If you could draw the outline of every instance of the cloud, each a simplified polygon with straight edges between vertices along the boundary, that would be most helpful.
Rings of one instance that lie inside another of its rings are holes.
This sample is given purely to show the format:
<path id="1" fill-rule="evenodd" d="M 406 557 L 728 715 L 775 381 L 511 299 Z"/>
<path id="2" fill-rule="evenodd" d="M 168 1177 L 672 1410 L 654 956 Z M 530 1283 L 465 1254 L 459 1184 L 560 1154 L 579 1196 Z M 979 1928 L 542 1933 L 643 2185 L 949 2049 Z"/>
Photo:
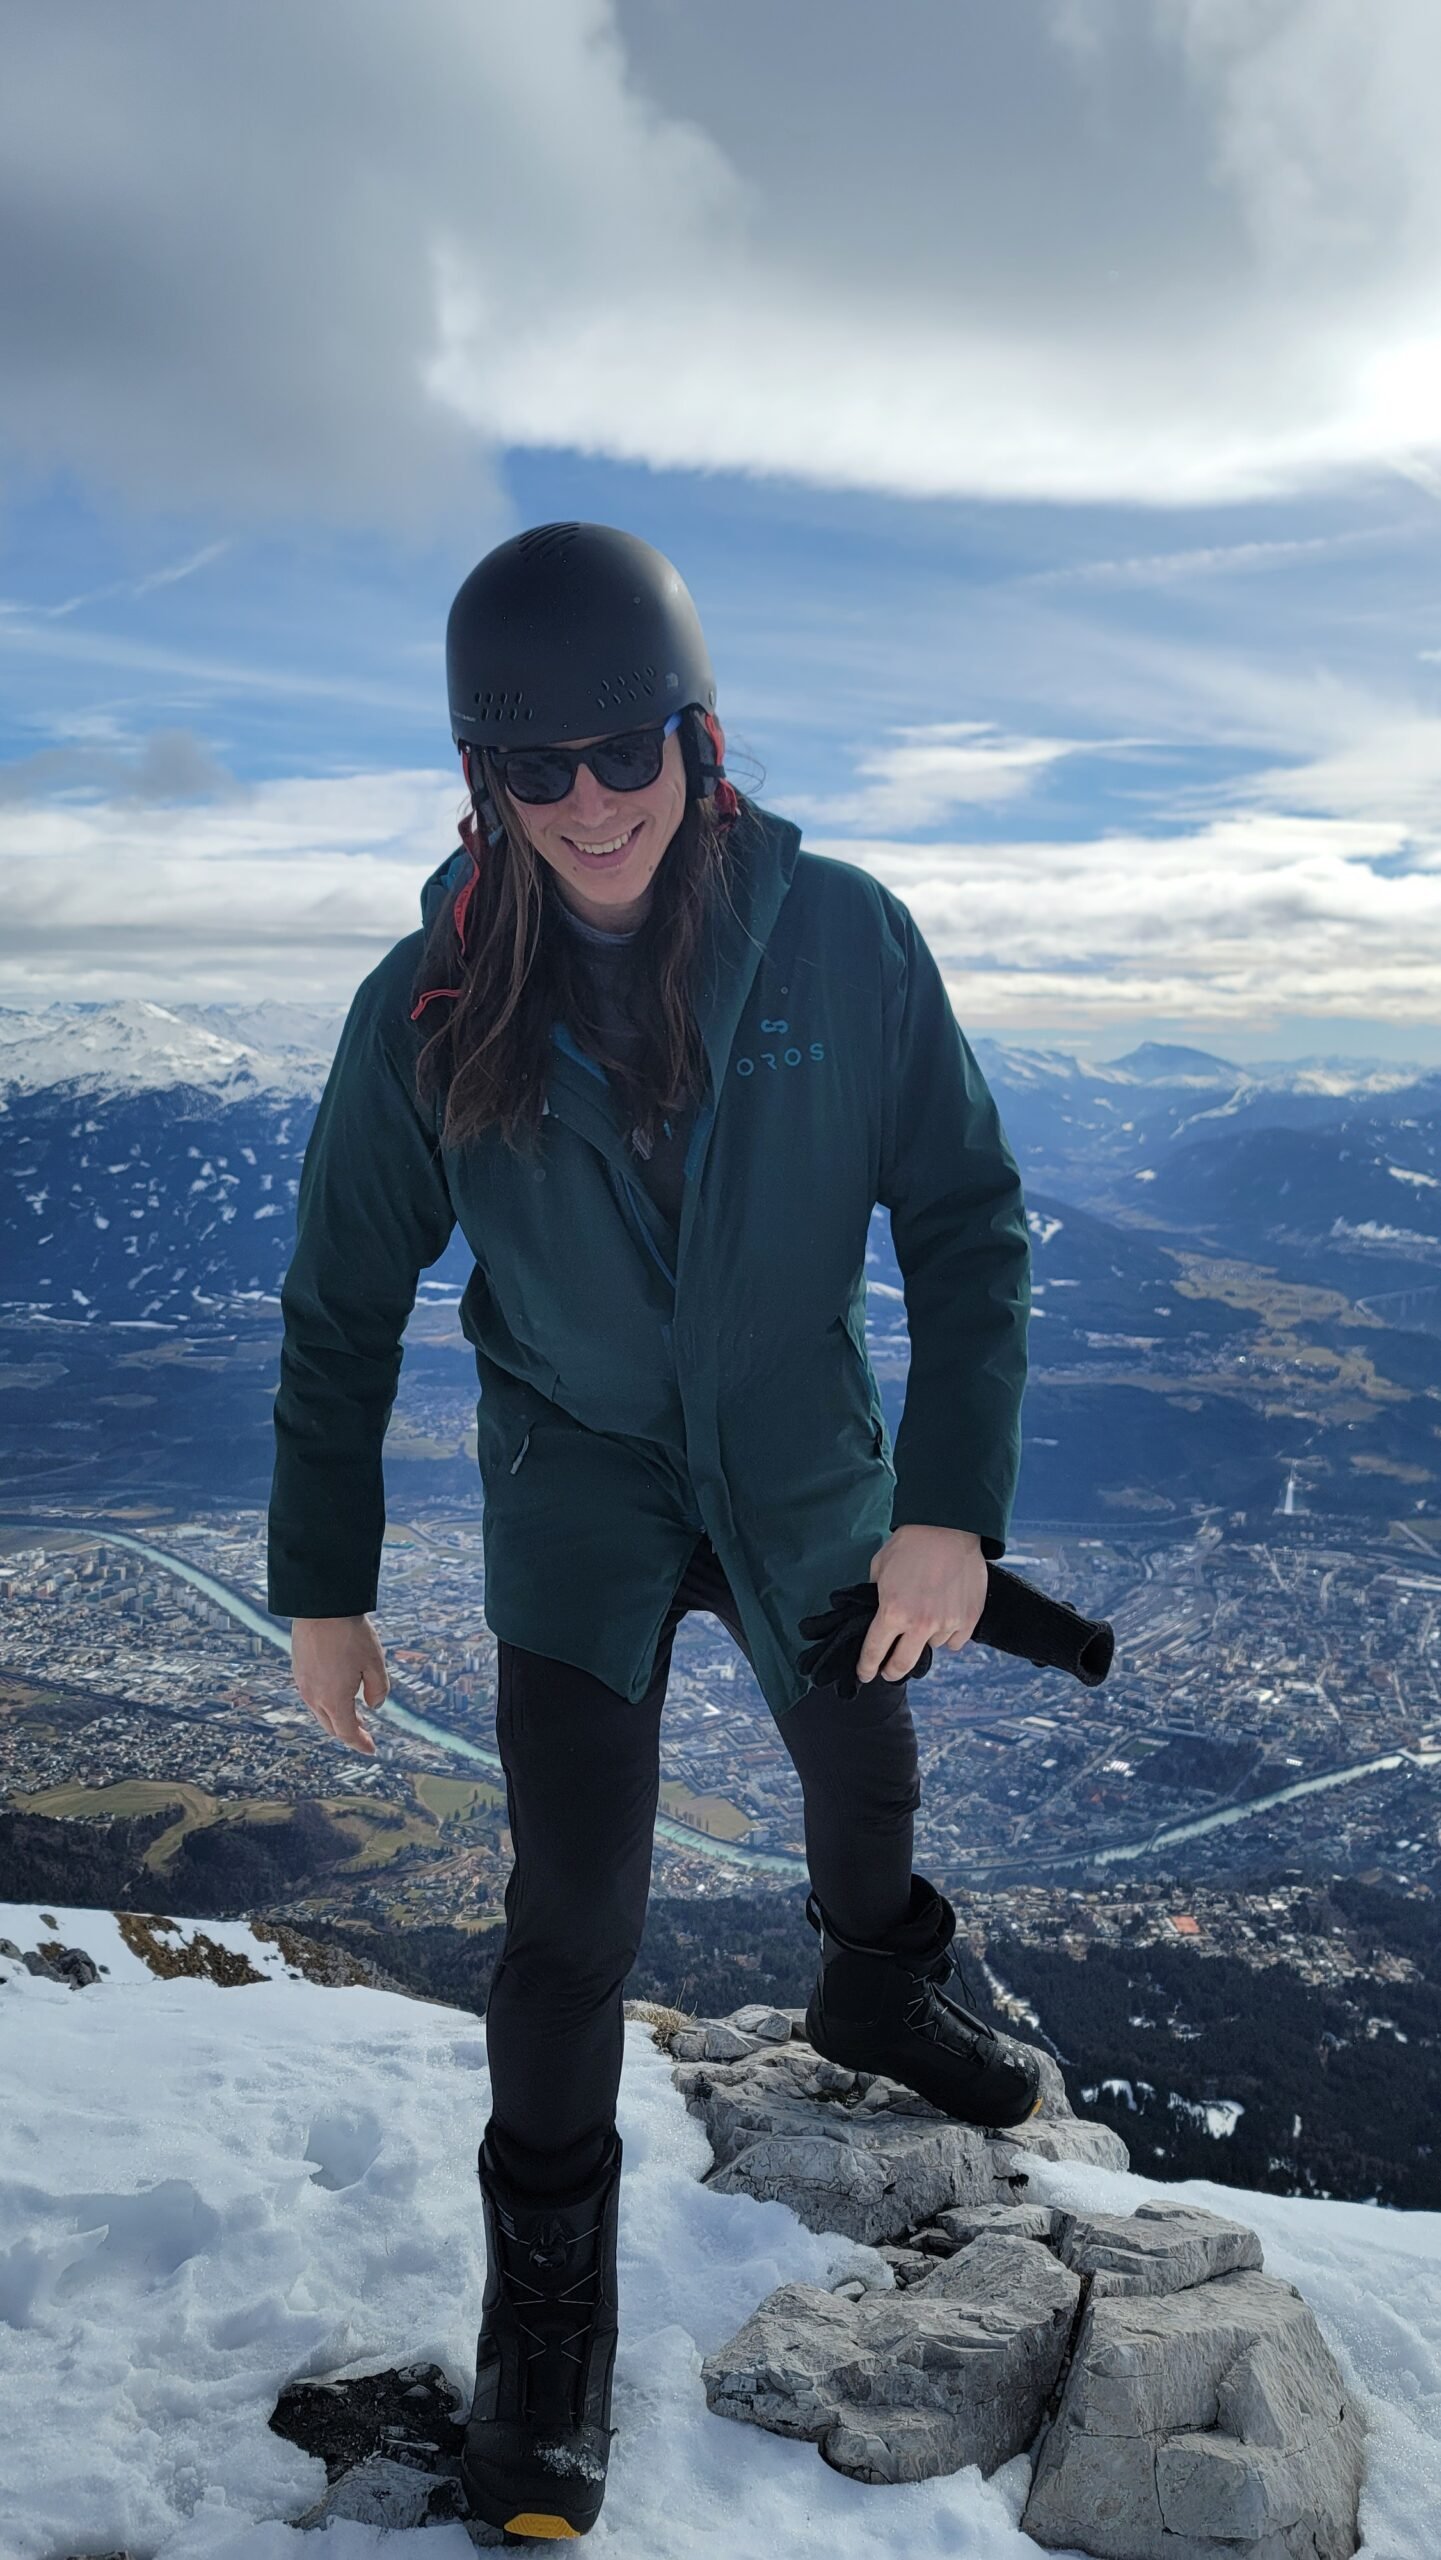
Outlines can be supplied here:
<path id="1" fill-rule="evenodd" d="M 1025 793 L 1042 773 L 1064 756 L 1085 751 L 1077 741 L 1006 737 L 980 722 L 953 722 L 901 728 L 901 743 L 860 754 L 855 765 L 859 776 L 875 778 L 853 793 L 816 798 L 792 793 L 789 804 L 796 814 L 826 824 L 917 830 L 937 825 L 954 807 L 1007 801 Z"/>
<path id="2" fill-rule="evenodd" d="M 776 474 L 839 489 L 1182 503 L 1273 495 L 1386 463 L 1441 487 L 1441 173 L 1432 102 L 1441 84 L 1441 15 L 1425 0 L 1161 0 L 962 10 L 951 0 L 899 0 L 880 45 L 872 0 L 731 0 L 724 22 L 662 0 L 437 0 L 250 0 L 245 10 L 195 9 L 192 0 L 76 0 L 10 16 L 0 117 L 0 299 L 6 310 L 0 437 L 29 464 L 72 470 L 150 501 L 376 523 L 507 529 L 496 459 L 507 447 L 568 448 L 658 468 Z"/>
<path id="3" fill-rule="evenodd" d="M 1288 1014 L 1433 1026 L 1441 929 L 1441 844 L 1388 815 L 1321 816 L 1270 806 L 1235 808 L 1154 834 L 1139 826 L 1066 841 L 992 835 L 982 842 L 905 843 L 890 836 L 807 837 L 810 850 L 869 869 L 910 906 L 944 973 L 961 1021 L 972 1032 L 1045 1024 L 1057 1034 L 1104 1037 L 1144 1020 L 1236 1025 L 1252 1037 Z M 243 801 L 142 809 L 134 800 L 0 807 L 0 902 L 8 919 L 0 1003 L 35 1004 L 53 997 L 182 994 L 246 1002 L 263 993 L 339 1005 L 393 942 L 417 929 L 419 886 L 453 840 L 459 792 L 445 771 L 406 770 L 260 783 Z"/>
<path id="4" fill-rule="evenodd" d="M 81 741 L 61 748 L 48 748 L 0 766 L 0 807 L 29 804 L 53 795 L 110 796 L 142 806 L 243 796 L 243 787 L 200 740 L 187 730 L 157 730 L 129 752 L 110 744 Z"/>
<path id="5" fill-rule="evenodd" d="M 94 629 L 37 615 L 31 606 L 0 597 L 0 648 L 20 651 L 28 662 L 51 658 L 62 666 L 100 666 L 139 676 L 178 680 L 190 696 L 221 694 L 272 696 L 287 705 L 299 699 L 377 712 L 393 719 L 434 718 L 435 696 L 339 671 L 332 675 L 276 656 L 263 660 L 216 657 L 197 650 L 169 647 L 121 632 Z M 58 734 L 62 718 L 47 713 L 47 724 Z"/>
<path id="6" fill-rule="evenodd" d="M 219 540 L 208 544 L 176 563 L 162 567 L 137 580 L 116 581 L 71 597 L 55 605 L 30 607 L 31 611 L 47 619 L 64 618 L 95 602 L 119 596 L 136 599 L 155 590 L 187 579 L 228 552 L 232 546 L 228 540 Z"/>
<path id="7" fill-rule="evenodd" d="M 454 839 L 459 794 L 452 777 L 430 771 L 394 771 L 264 783 L 234 803 L 141 809 L 133 799 L 94 805 L 55 801 L 25 808 L 0 804 L 0 905 L 8 920 L 0 976 L 0 1004 L 36 1005 L 53 997 L 107 1000 L 122 995 L 249 1000 L 271 993 L 303 1001 L 345 1004 L 361 978 L 396 940 L 419 928 L 420 885 Z"/>
<path id="8" fill-rule="evenodd" d="M 1380 820 L 1407 835 L 1417 859 L 1430 858 L 1437 844 L 1437 813 L 1441 803 L 1441 718 L 1418 707 L 1375 703 L 1363 717 L 1362 700 L 1340 696 L 1347 706 L 1318 752 L 1252 775 L 1240 788 L 1252 803 L 1334 815 L 1343 819 Z"/>
<path id="9" fill-rule="evenodd" d="M 1377 871 L 1407 840 L 1398 826 L 1258 811 L 1229 816 L 1163 837 L 1118 832 L 1080 842 L 1016 841 L 904 848 L 880 843 L 813 845 L 871 868 L 910 907 L 937 958 L 964 1026 L 986 1030 L 1043 1023 L 1058 1033 L 1106 1031 L 1144 1017 L 1232 1024 L 1261 1033 L 1286 1014 L 1434 1025 L 1437 947 L 1441 945 L 1441 864 Z"/>
<path id="10" fill-rule="evenodd" d="M 1171 585 L 1205 577 L 1243 575 L 1329 561 L 1336 556 L 1356 549 L 1393 545 L 1398 539 L 1395 527 L 1388 524 L 1308 537 L 1263 539 L 1070 563 L 1023 574 L 1022 583 L 1037 585 L 1093 584 L 1115 586 Z"/>

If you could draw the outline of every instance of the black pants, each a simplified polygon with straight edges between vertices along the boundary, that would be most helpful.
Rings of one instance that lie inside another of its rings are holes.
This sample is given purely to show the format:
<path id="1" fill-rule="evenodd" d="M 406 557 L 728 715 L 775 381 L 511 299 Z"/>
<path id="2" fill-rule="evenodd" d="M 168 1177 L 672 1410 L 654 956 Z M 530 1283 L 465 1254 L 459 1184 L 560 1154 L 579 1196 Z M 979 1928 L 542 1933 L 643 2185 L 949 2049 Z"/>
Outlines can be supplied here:
<path id="1" fill-rule="evenodd" d="M 649 1891 L 659 1784 L 659 1734 L 676 1626 L 692 1608 L 712 1612 L 751 1659 L 733 1595 L 710 1540 L 702 1536 L 671 1602 L 646 1695 L 635 1705 L 580 1668 L 500 1641 L 496 1739 L 505 1771 L 514 1862 L 505 1893 L 506 1929 L 485 2012 L 493 2107 L 486 2137 L 502 2173 L 533 2189 L 555 2193 L 598 2170 L 613 2126 L 623 2055 L 623 1988 L 640 1946 Z M 904 1920 L 910 1906 L 914 1815 L 921 1797 L 916 1742 L 905 1682 L 875 1678 L 844 1703 L 832 1686 L 812 1690 L 776 1722 L 802 1780 L 807 1861 L 812 1885 L 825 1912 L 844 1933 L 869 1943 Z"/>

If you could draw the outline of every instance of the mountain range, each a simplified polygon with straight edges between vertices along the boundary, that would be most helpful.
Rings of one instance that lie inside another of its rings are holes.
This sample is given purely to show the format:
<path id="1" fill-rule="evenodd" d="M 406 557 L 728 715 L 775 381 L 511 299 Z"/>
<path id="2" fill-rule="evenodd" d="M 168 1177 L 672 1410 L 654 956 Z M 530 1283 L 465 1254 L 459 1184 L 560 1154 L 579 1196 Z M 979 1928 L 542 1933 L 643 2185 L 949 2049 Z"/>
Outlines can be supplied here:
<path id="1" fill-rule="evenodd" d="M 0 1007 L 0 1212 L 6 1309 L 140 1323 L 193 1322 L 221 1303 L 275 1296 L 292 1246 L 291 1218 L 305 1141 L 343 1017 L 276 1002 L 236 1007 L 125 1001 L 103 1006 L 53 1004 L 35 1013 Z M 1147 1043 L 1108 1063 L 981 1039 L 975 1044 L 1036 1208 L 1052 1194 L 1130 1231 L 1127 1263 L 1155 1278 L 1159 1265 L 1139 1253 L 1138 1230 L 1226 1252 L 1327 1266 L 1338 1286 L 1415 1300 L 1397 1318 L 1424 1331 L 1441 1322 L 1441 1074 L 1377 1062 L 1322 1059 L 1244 1069 L 1202 1050 Z M 455 1271 L 438 1264 L 429 1293 L 449 1295 L 465 1275 L 458 1246 Z"/>
<path id="2" fill-rule="evenodd" d="M 975 1044 L 1026 1181 L 1035 1287 L 1024 1500 L 1031 1518 L 1062 1519 L 1185 1514 L 1209 1504 L 1271 1508 L 1303 1448 L 1342 1506 L 1426 1508 L 1441 1483 L 1432 1400 L 1441 1389 L 1441 1073 L 1380 1062 L 1316 1059 L 1246 1068 L 1199 1049 L 1148 1043 L 1108 1062 L 981 1039 Z M 194 1497 L 215 1471 L 258 1499 L 268 1478 L 275 1335 L 303 1154 L 344 1014 L 273 1002 L 237 1006 L 131 1001 L 0 1010 L 0 1377 L 48 1393 L 0 1400 L 0 1455 L 44 1491 L 142 1472 Z M 455 1416 L 468 1389 L 452 1310 L 472 1264 L 460 1234 L 422 1280 L 407 1342 L 406 1389 L 425 1416 L 423 1448 L 392 1423 L 387 1469 L 419 1457 L 427 1492 L 470 1498 L 474 1463 Z M 909 1358 L 902 1285 L 884 1212 L 876 1211 L 867 1259 L 870 1345 L 893 1425 Z M 1285 1373 L 1289 1400 L 1259 1382 Z"/>

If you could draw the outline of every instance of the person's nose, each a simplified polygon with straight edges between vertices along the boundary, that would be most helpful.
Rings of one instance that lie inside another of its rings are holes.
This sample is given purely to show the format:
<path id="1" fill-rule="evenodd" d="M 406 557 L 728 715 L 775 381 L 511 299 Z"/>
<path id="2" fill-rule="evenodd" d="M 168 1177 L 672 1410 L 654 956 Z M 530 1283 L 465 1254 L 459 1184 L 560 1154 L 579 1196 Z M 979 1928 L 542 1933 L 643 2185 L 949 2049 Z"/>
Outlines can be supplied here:
<path id="1" fill-rule="evenodd" d="M 616 795 L 601 785 L 588 764 L 578 766 L 572 790 L 565 804 L 567 812 L 580 824 L 588 827 L 613 814 L 616 807 Z"/>

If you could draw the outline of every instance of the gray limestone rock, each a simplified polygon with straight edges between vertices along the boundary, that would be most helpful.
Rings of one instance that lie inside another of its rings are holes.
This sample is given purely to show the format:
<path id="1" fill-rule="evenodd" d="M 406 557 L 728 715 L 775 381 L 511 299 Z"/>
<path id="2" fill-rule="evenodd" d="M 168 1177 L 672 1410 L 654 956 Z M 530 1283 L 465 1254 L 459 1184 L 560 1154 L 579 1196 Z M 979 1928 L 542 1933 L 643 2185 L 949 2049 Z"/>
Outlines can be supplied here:
<path id="1" fill-rule="evenodd" d="M 799 2014 L 803 2020 L 804 2013 L 790 2013 L 765 2004 L 757 2003 L 745 2005 L 731 2012 L 725 2022 L 742 2034 L 769 2043 L 784 2044 L 791 2038 L 793 2014 Z"/>
<path id="2" fill-rule="evenodd" d="M 329 2488 L 321 2500 L 296 2521 L 300 2529 L 326 2528 L 332 2520 L 343 2519 L 398 2531 L 455 2518 L 461 2513 L 456 2484 L 450 2479 L 430 2474 L 383 2456 L 373 2456 L 346 2472 Z"/>
<path id="3" fill-rule="evenodd" d="M 930 2273 L 934 2261 L 929 2256 L 907 2247 L 890 2244 L 881 2247 L 880 2254 L 892 2268 L 897 2287 L 902 2288 Z"/>
<path id="4" fill-rule="evenodd" d="M 689 2109 L 705 2121 L 714 2157 L 709 2186 L 786 2203 L 809 2228 L 872 2244 L 893 2272 L 893 2287 L 848 2270 L 832 2291 L 783 2285 L 703 2368 L 711 2409 L 817 2442 L 825 2460 L 859 2480 L 892 2482 L 931 2477 L 976 2461 L 988 2470 L 1029 2448 L 1039 2453 L 1023 2525 L 1035 2542 L 1113 2560 L 1348 2560 L 1355 2547 L 1363 2431 L 1311 2314 L 1295 2290 L 1264 2275 L 1258 2235 L 1225 2218 L 1156 2198 L 1129 2215 L 1082 2214 L 1022 2201 L 1032 2158 L 1129 2167 L 1126 2145 L 1108 2128 L 1073 2117 L 1055 2061 L 1041 2054 L 1042 2109 L 1027 2125 L 991 2133 L 959 2123 L 895 2080 L 828 2064 L 803 2037 L 803 2012 L 756 2008 L 698 2024 L 707 2048 L 673 2068 Z"/>
<path id="5" fill-rule="evenodd" d="M 1357 2510 L 1363 2463 L 1363 2425 L 1307 2305 L 1291 2285 L 1247 2269 L 1193 2284 L 1179 2293 L 1147 2298 L 1093 2298 L 1087 2306 L 1058 2410 L 1041 2446 L 1022 2526 L 1044 2548 L 1085 2550 L 1107 2560 L 1321 2560 L 1348 2560 L 1358 2547 Z"/>
<path id="6" fill-rule="evenodd" d="M 84 1949 L 61 1947 L 53 1960 L 60 1977 L 69 1982 L 72 1988 L 88 1987 L 99 1982 L 100 1978 L 98 1966 Z"/>
<path id="7" fill-rule="evenodd" d="M 810 2230 L 835 2233 L 875 2245 L 898 2240 L 959 2196 L 974 2194 L 989 2201 L 995 2197 L 995 2181 L 982 2139 L 970 2127 L 948 2123 L 925 2141 L 883 2143 L 837 2138 L 826 2132 L 791 2130 L 754 2134 L 748 2143 L 730 2145 L 728 2160 L 705 2180 L 717 2193 L 747 2193 L 762 2201 L 783 2201 Z"/>
<path id="8" fill-rule="evenodd" d="M 1010 2165 L 1024 2171 L 1026 2153 L 1051 2161 L 1078 2161 L 1111 2169 L 1128 2170 L 1131 2158 L 1123 2139 L 1109 2127 L 1071 2115 L 1048 2117 L 1044 2112 L 1023 2125 L 1013 2127 L 994 2137 L 999 2150 L 1008 2156 Z"/>
<path id="9" fill-rule="evenodd" d="M 938 2223 L 930 2223 L 915 2231 L 910 2237 L 913 2248 L 931 2259 L 951 2256 L 963 2244 Z"/>
<path id="10" fill-rule="evenodd" d="M 1195 2207 L 1150 2200 L 1130 2215 L 1056 2213 L 1054 2245 L 1066 2264 L 1092 2278 L 1091 2298 L 1175 2293 L 1224 2274 L 1262 2268 L 1263 2254 L 1259 2237 L 1246 2226 Z"/>
<path id="11" fill-rule="evenodd" d="M 755 2044 L 743 2054 L 722 2053 L 709 2039 L 740 2034 L 736 2024 L 700 2019 L 687 2034 L 708 2043 L 705 2054 L 693 2053 L 676 2038 L 674 2075 L 690 2110 L 705 2121 L 716 2164 L 706 2183 L 788 2203 L 808 2226 L 877 2244 L 902 2241 L 915 2249 L 918 2225 L 940 2224 L 928 2247 L 960 2245 L 939 2218 L 948 2210 L 1013 2206 L 1026 2177 L 1025 2152 L 1016 2135 L 1049 2134 L 1043 2156 L 1099 2158 L 1108 2166 L 1128 2165 L 1124 2145 L 1104 2127 L 1080 2124 L 1070 2114 L 1058 2068 L 1043 2056 L 1043 2112 L 1029 2125 L 1004 2136 L 963 2124 L 897 2081 L 828 2063 L 801 2037 Z"/>
<path id="12" fill-rule="evenodd" d="M 826 2062 L 802 2042 L 758 2050 L 744 2061 L 683 2063 L 674 2070 L 689 2109 L 703 2118 L 716 2162 L 706 2181 L 720 2192 L 742 2192 L 787 2203 L 809 2227 L 876 2244 L 902 2239 L 946 2206 L 1010 2200 L 1012 2189 L 998 2173 L 986 2135 L 930 2109 L 919 2119 L 900 2106 L 877 2113 L 860 2105 L 866 2077 Z"/>
<path id="13" fill-rule="evenodd" d="M 701 2368 L 710 2409 L 817 2443 L 826 2462 L 860 2480 L 891 2483 L 936 2477 L 976 2462 L 988 2473 L 1031 2443 L 1060 2371 L 1081 2286 L 1076 2276 L 1033 2240 L 992 2236 L 935 2265 L 922 2286 L 909 2286 L 903 2296 L 872 2290 L 856 2301 L 803 2284 L 780 2286 Z"/>
<path id="14" fill-rule="evenodd" d="M 1058 2209 L 1039 2203 L 1007 2203 L 952 2207 L 942 2211 L 937 2217 L 937 2226 L 955 2248 L 983 2235 L 999 2233 L 1050 2242 L 1058 2215 Z"/>
<path id="15" fill-rule="evenodd" d="M 1061 2068 L 1054 2058 L 1041 2047 L 1027 2044 L 1027 2049 L 1038 2071 L 1040 2086 L 1042 2118 L 1072 2117 L 1073 2113 L 1067 2093 Z"/>
<path id="16" fill-rule="evenodd" d="M 84 1949 L 67 1947 L 53 1940 L 47 1941 L 46 1952 L 39 1948 L 23 1951 L 10 1940 L 0 1937 L 0 1957 L 7 1957 L 21 1964 L 33 1977 L 67 1983 L 72 1988 L 81 1988 L 100 1982 L 99 1968 Z"/>
<path id="17" fill-rule="evenodd" d="M 671 2052 L 681 2061 L 726 2061 L 746 2058 L 755 2048 L 756 2039 L 721 2021 L 702 2021 L 693 2026 L 678 2029 L 671 2040 Z"/>

